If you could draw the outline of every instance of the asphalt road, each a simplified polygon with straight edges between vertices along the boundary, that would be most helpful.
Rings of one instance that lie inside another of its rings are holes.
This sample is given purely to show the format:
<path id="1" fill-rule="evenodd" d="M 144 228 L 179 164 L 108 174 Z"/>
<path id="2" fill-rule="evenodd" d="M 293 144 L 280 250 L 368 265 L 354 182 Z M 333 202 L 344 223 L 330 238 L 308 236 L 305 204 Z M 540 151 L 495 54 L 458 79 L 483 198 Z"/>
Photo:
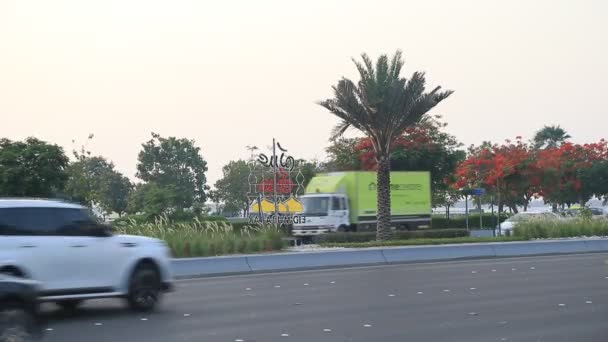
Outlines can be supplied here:
<path id="1" fill-rule="evenodd" d="M 167 296 L 159 312 L 146 316 L 129 313 L 119 301 L 99 301 L 87 303 L 76 315 L 68 315 L 51 307 L 47 308 L 49 321 L 45 341 L 135 341 L 158 342 L 181 341 L 256 341 L 260 342 L 287 341 L 317 342 L 328 341 L 457 341 L 476 342 L 498 341 L 605 342 L 608 338 L 608 254 L 581 255 L 437 263 L 225 277 L 178 282 L 176 292 Z"/>

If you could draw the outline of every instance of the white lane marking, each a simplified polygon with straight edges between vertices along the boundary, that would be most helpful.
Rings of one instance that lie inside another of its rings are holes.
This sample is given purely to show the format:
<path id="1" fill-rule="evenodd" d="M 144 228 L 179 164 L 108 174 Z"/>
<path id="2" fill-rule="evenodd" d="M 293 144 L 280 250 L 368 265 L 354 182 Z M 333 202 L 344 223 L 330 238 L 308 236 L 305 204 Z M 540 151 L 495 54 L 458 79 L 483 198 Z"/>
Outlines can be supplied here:
<path id="1" fill-rule="evenodd" d="M 188 314 L 184 314 L 183 316 L 185 317 L 189 317 L 192 315 Z"/>
<path id="2" fill-rule="evenodd" d="M 474 291 L 478 289 L 473 287 L 469 289 L 472 291 Z"/>
<path id="3" fill-rule="evenodd" d="M 592 301 L 586 301 L 586 304 L 592 304 Z"/>
<path id="4" fill-rule="evenodd" d="M 335 281 L 331 281 L 330 284 L 335 284 L 336 282 Z"/>
<path id="5" fill-rule="evenodd" d="M 93 325 L 97 326 L 101 326 L 104 324 L 100 323 L 96 323 Z"/>
<path id="6" fill-rule="evenodd" d="M 470 312 L 469 315 L 472 316 L 476 316 L 479 314 L 475 312 Z"/>
<path id="7" fill-rule="evenodd" d="M 146 321 L 149 319 L 145 318 L 141 318 L 141 321 Z"/>
<path id="8" fill-rule="evenodd" d="M 309 286 L 309 284 L 307 283 L 302 284 L 305 286 Z"/>
<path id="9" fill-rule="evenodd" d="M 289 334 L 285 333 L 281 334 L 281 337 L 289 337 Z"/>
<path id="10" fill-rule="evenodd" d="M 496 270 L 494 269 L 492 270 L 490 271 L 492 272 L 496 272 Z"/>
<path id="11" fill-rule="evenodd" d="M 476 274 L 478 272 L 476 271 L 472 271 L 472 274 Z"/>
<path id="12" fill-rule="evenodd" d="M 373 326 L 370 324 L 365 324 L 362 326 L 368 328 Z"/>
<path id="13" fill-rule="evenodd" d="M 512 271 L 517 271 L 517 269 L 516 268 L 512 268 Z"/>
<path id="14" fill-rule="evenodd" d="M 52 329 L 54 328 L 47 328 L 46 331 L 50 331 L 49 332 L 54 330 Z"/>
<path id="15" fill-rule="evenodd" d="M 333 330 L 329 329 L 323 329 L 324 332 L 330 332 Z"/>
<path id="16" fill-rule="evenodd" d="M 530 267 L 531 270 L 535 270 L 535 267 Z"/>
<path id="17" fill-rule="evenodd" d="M 393 294 L 389 294 L 388 297 L 394 297 L 397 295 Z"/>
<path id="18" fill-rule="evenodd" d="M 275 285 L 274 288 L 279 288 L 282 286 L 278 285 Z"/>
<path id="19" fill-rule="evenodd" d="M 244 289 L 247 291 L 251 291 L 253 289 L 249 288 Z"/>
<path id="20" fill-rule="evenodd" d="M 244 340 L 242 339 L 235 339 L 235 342 L 244 342 Z"/>
<path id="21" fill-rule="evenodd" d="M 565 307 L 566 305 L 562 303 L 558 304 L 559 307 Z"/>
<path id="22" fill-rule="evenodd" d="M 294 303 L 294 305 L 299 306 L 299 305 L 303 305 L 303 303 L 302 303 L 296 302 L 298 303 Z"/>
<path id="23" fill-rule="evenodd" d="M 448 293 L 451 291 L 449 289 L 445 289 L 444 291 L 443 289 L 443 292 Z"/>
<path id="24" fill-rule="evenodd" d="M 418 295 L 422 295 L 424 293 L 422 292 L 417 292 Z"/>

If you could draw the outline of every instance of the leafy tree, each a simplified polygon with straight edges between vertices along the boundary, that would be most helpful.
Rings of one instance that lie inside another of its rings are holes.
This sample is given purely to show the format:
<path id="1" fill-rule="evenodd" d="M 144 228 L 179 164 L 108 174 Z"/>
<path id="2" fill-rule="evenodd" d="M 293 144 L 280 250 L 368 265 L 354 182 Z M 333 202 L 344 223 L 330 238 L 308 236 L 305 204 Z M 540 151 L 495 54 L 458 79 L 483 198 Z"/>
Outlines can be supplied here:
<path id="1" fill-rule="evenodd" d="M 103 179 L 107 179 L 106 174 L 114 172 L 114 165 L 103 157 L 97 156 L 91 157 L 87 154 L 82 155 L 74 154 L 78 156 L 76 161 L 70 164 L 67 171 L 68 175 L 68 180 L 65 189 L 66 194 L 74 201 L 90 206 L 94 203 L 100 202 L 101 196 L 101 184 Z"/>
<path id="2" fill-rule="evenodd" d="M 247 162 L 243 160 L 239 160 L 235 161 L 231 161 L 223 167 L 223 177 L 215 183 L 215 190 L 213 194 L 213 197 L 217 204 L 223 202 L 226 208 L 236 209 L 236 211 L 242 212 L 244 216 L 246 216 L 249 205 L 247 194 L 249 190 L 249 184 L 248 179 L 250 171 Z"/>
<path id="3" fill-rule="evenodd" d="M 31 197 L 52 197 L 58 194 L 63 188 L 67 179 L 66 170 L 69 160 L 61 147 L 31 137 L 23 141 L 12 141 L 8 139 L 0 139 L 0 196 Z"/>
<path id="4" fill-rule="evenodd" d="M 359 146 L 361 138 L 345 138 L 341 137 L 341 138 L 331 140 L 331 145 L 326 148 L 327 158 L 326 166 L 329 171 L 357 171 L 362 170 L 360 151 L 356 148 Z"/>
<path id="5" fill-rule="evenodd" d="M 439 86 L 429 92 L 425 92 L 425 75 L 421 72 L 415 72 L 409 80 L 400 76 L 403 61 L 401 52 L 397 51 L 390 62 L 386 54 L 379 57 L 375 66 L 372 61 L 366 54 L 362 55 L 363 63 L 354 61 L 360 75 L 360 80 L 357 84 L 346 78 L 341 79 L 333 88 L 335 97 L 318 103 L 342 120 L 333 131 L 333 138 L 341 136 L 348 128 L 353 127 L 361 131 L 370 139 L 377 164 L 378 207 L 377 214 L 378 223 L 377 230 L 377 239 L 382 240 L 389 239 L 391 231 L 390 194 L 390 157 L 394 139 L 402 135 L 408 127 L 414 126 L 425 120 L 427 112 L 450 95 L 453 91 L 441 91 Z"/>
<path id="6" fill-rule="evenodd" d="M 541 130 L 537 131 L 533 139 L 534 147 L 537 149 L 547 148 L 546 149 L 558 148 L 569 139 L 572 137 L 562 128 L 558 125 L 559 126 L 544 126 Z"/>
<path id="7" fill-rule="evenodd" d="M 439 121 L 440 117 L 431 118 L 417 126 L 406 129 L 403 135 L 394 140 L 391 158 L 391 170 L 400 171 L 430 171 L 434 206 L 446 205 L 448 200 L 449 184 L 446 179 L 454 173 L 458 164 L 465 159 L 466 153 L 460 149 L 462 145 L 455 137 L 443 131 L 447 124 Z M 360 154 L 363 167 L 368 170 L 375 170 L 377 166 L 370 138 L 364 138 L 358 145 L 355 153 Z"/>
<path id="8" fill-rule="evenodd" d="M 99 191 L 100 195 L 99 202 L 100 207 L 106 212 L 110 213 L 112 212 L 117 213 L 120 218 L 127 210 L 129 195 L 132 190 L 133 186 L 130 180 L 117 171 L 112 171 L 104 174 L 100 182 L 100 187 Z"/>
<path id="9" fill-rule="evenodd" d="M 138 154 L 137 177 L 145 182 L 154 183 L 157 187 L 155 191 L 155 198 L 160 199 L 159 193 L 164 191 L 166 196 L 162 200 L 171 200 L 170 206 L 180 210 L 192 207 L 195 202 L 203 203 L 206 199 L 206 190 L 208 190 L 205 173 L 208 169 L 207 164 L 200 153 L 200 148 L 195 146 L 195 141 L 187 139 L 179 139 L 174 137 L 164 138 L 157 134 L 152 132 L 152 139 L 142 145 L 142 151 Z"/>

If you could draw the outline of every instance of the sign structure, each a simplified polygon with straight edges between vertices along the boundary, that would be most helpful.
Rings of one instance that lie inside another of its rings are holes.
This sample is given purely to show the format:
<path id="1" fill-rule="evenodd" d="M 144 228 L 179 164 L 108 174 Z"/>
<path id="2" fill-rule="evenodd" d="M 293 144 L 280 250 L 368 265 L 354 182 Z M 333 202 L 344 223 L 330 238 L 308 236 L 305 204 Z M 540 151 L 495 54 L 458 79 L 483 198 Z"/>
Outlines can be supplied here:
<path id="1" fill-rule="evenodd" d="M 304 193 L 304 177 L 296 160 L 287 153 L 287 149 L 284 148 L 273 138 L 272 155 L 267 155 L 262 153 L 252 158 L 249 163 L 249 190 L 247 195 L 249 200 L 249 223 L 254 224 L 258 223 L 286 225 L 303 222 L 304 218 L 301 214 L 304 210 L 302 203 L 298 200 L 298 196 Z"/>
<path id="2" fill-rule="evenodd" d="M 484 188 L 476 188 L 472 190 L 472 195 L 475 196 L 483 196 L 485 193 L 486 192 Z"/>

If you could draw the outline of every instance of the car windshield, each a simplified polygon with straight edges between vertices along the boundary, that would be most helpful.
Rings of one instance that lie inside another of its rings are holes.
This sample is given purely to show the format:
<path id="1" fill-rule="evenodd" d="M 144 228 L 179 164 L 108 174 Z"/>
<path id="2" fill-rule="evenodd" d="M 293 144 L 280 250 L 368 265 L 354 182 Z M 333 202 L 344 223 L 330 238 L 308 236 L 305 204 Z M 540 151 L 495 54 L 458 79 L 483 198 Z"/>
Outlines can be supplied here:
<path id="1" fill-rule="evenodd" d="M 330 197 L 318 197 L 304 197 L 300 199 L 304 207 L 303 215 L 308 216 L 326 216 L 328 213 L 329 205 L 330 201 Z"/>

